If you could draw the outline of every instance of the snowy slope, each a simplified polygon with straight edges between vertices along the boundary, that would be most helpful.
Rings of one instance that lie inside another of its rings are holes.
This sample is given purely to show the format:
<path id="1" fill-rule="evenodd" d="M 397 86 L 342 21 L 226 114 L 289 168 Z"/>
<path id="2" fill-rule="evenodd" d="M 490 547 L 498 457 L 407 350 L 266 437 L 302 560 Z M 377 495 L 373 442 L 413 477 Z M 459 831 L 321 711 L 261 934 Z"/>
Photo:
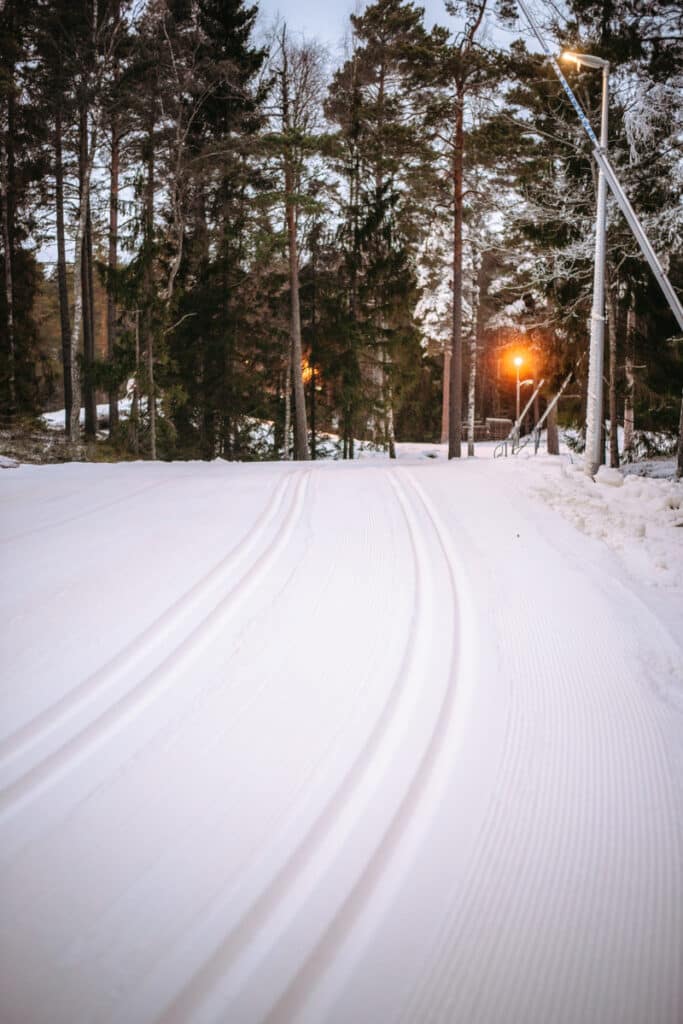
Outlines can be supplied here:
<path id="1" fill-rule="evenodd" d="M 677 1024 L 683 1017 L 683 645 L 683 554 L 681 485 L 665 480 L 627 480 L 622 487 L 586 480 L 566 459 L 470 460 L 447 464 L 441 451 L 406 445 L 396 465 L 377 457 L 351 464 L 202 464 L 24 467 L 2 474 L 3 658 L 0 751 L 0 1016 L 4 1022 L 295 1021 Z"/>

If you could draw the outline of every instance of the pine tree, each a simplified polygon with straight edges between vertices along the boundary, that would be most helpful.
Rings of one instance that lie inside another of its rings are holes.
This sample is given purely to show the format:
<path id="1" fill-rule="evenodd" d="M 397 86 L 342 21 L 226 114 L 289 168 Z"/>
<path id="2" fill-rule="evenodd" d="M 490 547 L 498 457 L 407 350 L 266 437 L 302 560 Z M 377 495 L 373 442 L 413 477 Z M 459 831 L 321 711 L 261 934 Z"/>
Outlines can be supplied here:
<path id="1" fill-rule="evenodd" d="M 425 183 L 428 178 L 429 155 L 416 107 L 420 97 L 413 80 L 416 65 L 429 54 L 433 43 L 423 27 L 423 10 L 400 0 L 379 0 L 360 15 L 353 15 L 354 52 L 333 78 L 327 105 L 328 115 L 338 126 L 338 164 L 346 180 L 346 200 L 342 233 L 350 297 L 347 334 L 350 357 L 359 369 L 348 380 L 362 379 L 369 413 L 368 427 L 371 434 L 383 441 L 391 457 L 395 457 L 395 425 L 399 356 L 402 346 L 410 346 L 414 332 L 413 315 L 416 283 L 415 256 L 426 221 Z M 347 384 L 347 402 L 359 406 Z M 414 362 L 415 373 L 419 373 L 419 357 Z M 346 418 L 350 418 L 352 406 L 348 404 Z"/>

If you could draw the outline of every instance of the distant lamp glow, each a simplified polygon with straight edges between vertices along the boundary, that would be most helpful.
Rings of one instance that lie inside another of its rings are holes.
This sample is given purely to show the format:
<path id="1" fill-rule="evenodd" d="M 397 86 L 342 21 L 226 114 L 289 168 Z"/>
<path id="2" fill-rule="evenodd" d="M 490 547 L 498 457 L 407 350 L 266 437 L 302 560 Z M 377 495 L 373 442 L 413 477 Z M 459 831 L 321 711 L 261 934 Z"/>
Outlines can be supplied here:
<path id="1" fill-rule="evenodd" d="M 302 370 L 302 378 L 304 383 L 309 383 L 315 374 L 315 369 L 309 364 L 308 360 L 304 357 L 301 364 Z"/>
<path id="2" fill-rule="evenodd" d="M 520 356 L 516 356 L 514 359 L 514 364 L 518 369 L 523 363 L 523 358 Z"/>

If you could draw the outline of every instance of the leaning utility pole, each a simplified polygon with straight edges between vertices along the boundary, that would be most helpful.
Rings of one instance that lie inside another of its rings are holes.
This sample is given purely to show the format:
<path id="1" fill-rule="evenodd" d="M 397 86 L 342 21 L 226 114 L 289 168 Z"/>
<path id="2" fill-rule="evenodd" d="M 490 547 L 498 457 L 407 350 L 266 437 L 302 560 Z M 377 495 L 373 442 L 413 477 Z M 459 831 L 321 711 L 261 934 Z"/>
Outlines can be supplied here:
<path id="1" fill-rule="evenodd" d="M 522 0 L 518 0 L 519 5 L 574 108 L 585 131 L 593 146 L 593 154 L 602 175 L 609 186 L 664 294 L 681 330 L 683 330 L 683 306 L 664 270 L 638 218 L 622 188 L 606 154 L 604 145 L 599 141 L 557 62 L 544 39 L 526 3 Z M 590 414 L 588 420 L 589 433 L 596 435 L 598 440 L 587 434 L 586 445 L 586 472 L 592 475 L 597 466 L 593 467 L 594 451 L 599 443 L 601 423 L 595 424 Z M 589 361 L 589 380 L 595 381 L 597 368 L 591 347 L 591 361 Z M 600 366 L 600 385 L 602 367 Z"/>

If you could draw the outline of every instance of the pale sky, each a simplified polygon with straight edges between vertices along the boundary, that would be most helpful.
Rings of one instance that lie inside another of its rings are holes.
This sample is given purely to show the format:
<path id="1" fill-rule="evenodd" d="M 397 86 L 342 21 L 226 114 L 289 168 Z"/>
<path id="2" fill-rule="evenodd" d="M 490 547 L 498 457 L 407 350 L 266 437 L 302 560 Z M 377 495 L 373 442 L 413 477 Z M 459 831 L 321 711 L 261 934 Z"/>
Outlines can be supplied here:
<path id="1" fill-rule="evenodd" d="M 292 32 L 301 33 L 308 38 L 317 39 L 327 46 L 333 59 L 339 56 L 339 50 L 349 26 L 349 15 L 356 10 L 363 10 L 367 4 L 364 0 L 258 0 L 261 24 L 264 28 L 279 14 L 287 23 Z M 443 0 L 416 0 L 417 5 L 425 8 L 427 26 L 438 23 L 447 27 L 455 26 L 455 20 L 446 12 Z M 496 38 L 499 43 L 503 43 L 517 33 L 503 32 L 496 27 Z"/>

